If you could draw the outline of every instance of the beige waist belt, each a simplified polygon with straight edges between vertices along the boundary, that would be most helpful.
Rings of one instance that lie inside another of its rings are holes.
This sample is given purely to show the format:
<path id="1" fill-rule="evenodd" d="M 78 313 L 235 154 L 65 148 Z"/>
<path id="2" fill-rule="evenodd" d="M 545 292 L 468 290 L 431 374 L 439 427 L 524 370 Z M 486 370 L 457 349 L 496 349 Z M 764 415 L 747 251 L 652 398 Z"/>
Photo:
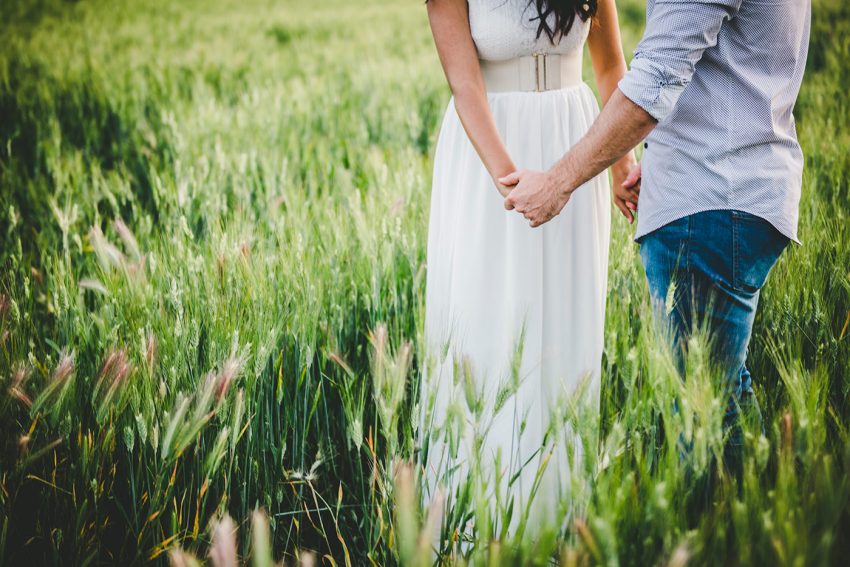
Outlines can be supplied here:
<path id="1" fill-rule="evenodd" d="M 583 53 L 580 49 L 570 54 L 550 54 L 542 53 L 499 61 L 480 60 L 480 65 L 487 92 L 508 92 L 512 91 L 531 92 L 538 92 L 562 89 L 578 85 L 582 82 L 582 61 Z"/>

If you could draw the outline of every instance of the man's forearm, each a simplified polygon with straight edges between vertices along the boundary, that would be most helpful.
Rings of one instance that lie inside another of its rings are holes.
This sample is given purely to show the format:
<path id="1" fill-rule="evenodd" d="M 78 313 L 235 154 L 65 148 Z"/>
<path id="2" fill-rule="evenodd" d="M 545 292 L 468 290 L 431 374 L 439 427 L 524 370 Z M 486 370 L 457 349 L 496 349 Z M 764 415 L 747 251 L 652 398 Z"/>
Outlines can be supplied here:
<path id="1" fill-rule="evenodd" d="M 584 137 L 551 168 L 550 172 L 565 192 L 570 193 L 606 169 L 621 158 L 649 134 L 658 122 L 648 113 L 625 96 L 620 90 L 616 89 L 598 117 Z"/>

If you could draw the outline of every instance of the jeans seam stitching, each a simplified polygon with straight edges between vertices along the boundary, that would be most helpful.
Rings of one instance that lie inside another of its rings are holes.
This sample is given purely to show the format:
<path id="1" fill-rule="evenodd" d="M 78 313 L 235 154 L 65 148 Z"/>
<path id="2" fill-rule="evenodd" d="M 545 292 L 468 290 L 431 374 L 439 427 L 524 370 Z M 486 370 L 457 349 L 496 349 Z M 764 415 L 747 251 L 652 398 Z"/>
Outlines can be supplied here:
<path id="1" fill-rule="evenodd" d="M 685 270 L 686 274 L 690 274 L 691 268 L 691 239 L 692 231 L 693 215 L 688 217 L 687 230 L 687 237 L 685 245 Z"/>
<path id="2" fill-rule="evenodd" d="M 737 218 L 733 215 L 732 220 L 733 255 L 732 270 L 732 288 L 736 291 L 741 291 L 741 288 L 739 280 L 740 265 L 740 257 L 739 234 Z"/>

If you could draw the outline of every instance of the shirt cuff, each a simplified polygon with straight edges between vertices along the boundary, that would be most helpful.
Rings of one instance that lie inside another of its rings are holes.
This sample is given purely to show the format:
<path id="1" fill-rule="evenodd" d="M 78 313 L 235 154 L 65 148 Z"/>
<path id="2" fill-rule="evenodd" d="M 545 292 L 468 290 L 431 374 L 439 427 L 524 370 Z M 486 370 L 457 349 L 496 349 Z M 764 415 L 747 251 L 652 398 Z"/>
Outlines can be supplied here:
<path id="1" fill-rule="evenodd" d="M 633 59 L 629 70 L 618 83 L 619 90 L 628 98 L 643 109 L 659 122 L 663 121 L 672 112 L 679 97 L 689 81 L 671 74 L 662 66 L 644 57 Z"/>

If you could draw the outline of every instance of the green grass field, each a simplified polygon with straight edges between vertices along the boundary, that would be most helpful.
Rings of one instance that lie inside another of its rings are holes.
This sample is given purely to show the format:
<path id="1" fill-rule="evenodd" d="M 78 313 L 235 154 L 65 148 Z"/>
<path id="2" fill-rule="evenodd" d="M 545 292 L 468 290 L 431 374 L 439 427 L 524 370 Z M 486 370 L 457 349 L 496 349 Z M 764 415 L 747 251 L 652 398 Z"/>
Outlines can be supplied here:
<path id="1" fill-rule="evenodd" d="M 433 46 L 421 1 L 209 1 L 3 0 L 0 11 L 0 565 L 168 563 L 206 557 L 217 520 L 227 512 L 238 528 L 237 551 L 244 561 L 339 565 L 430 565 L 423 529 L 429 517 L 416 495 L 421 474 L 413 466 L 425 435 L 415 430 L 419 379 L 428 358 L 423 350 L 424 266 L 432 149 L 449 94 Z M 711 485 L 687 477 L 686 468 L 702 471 L 722 449 L 720 401 L 699 341 L 693 345 L 687 381 L 679 381 L 651 328 L 644 276 L 628 224 L 614 215 L 601 415 L 572 415 L 592 450 L 574 480 L 568 527 L 533 541 L 500 533 L 511 510 L 497 503 L 482 465 L 453 496 L 438 556 L 448 564 L 544 564 L 551 558 L 569 565 L 820 565 L 845 563 L 850 547 L 850 62 L 850 7 L 840 0 L 816 0 L 807 77 L 795 113 L 806 160 L 800 229 L 802 244 L 785 252 L 762 295 L 750 361 L 767 426 L 767 437 L 750 430 L 741 482 L 720 474 Z M 619 1 L 627 58 L 643 30 L 643 2 Z M 674 446 L 680 432 L 692 437 L 696 448 L 683 466 Z M 685 410 L 671 412 L 674 397 Z M 219 535 L 214 548 L 229 548 Z"/>

